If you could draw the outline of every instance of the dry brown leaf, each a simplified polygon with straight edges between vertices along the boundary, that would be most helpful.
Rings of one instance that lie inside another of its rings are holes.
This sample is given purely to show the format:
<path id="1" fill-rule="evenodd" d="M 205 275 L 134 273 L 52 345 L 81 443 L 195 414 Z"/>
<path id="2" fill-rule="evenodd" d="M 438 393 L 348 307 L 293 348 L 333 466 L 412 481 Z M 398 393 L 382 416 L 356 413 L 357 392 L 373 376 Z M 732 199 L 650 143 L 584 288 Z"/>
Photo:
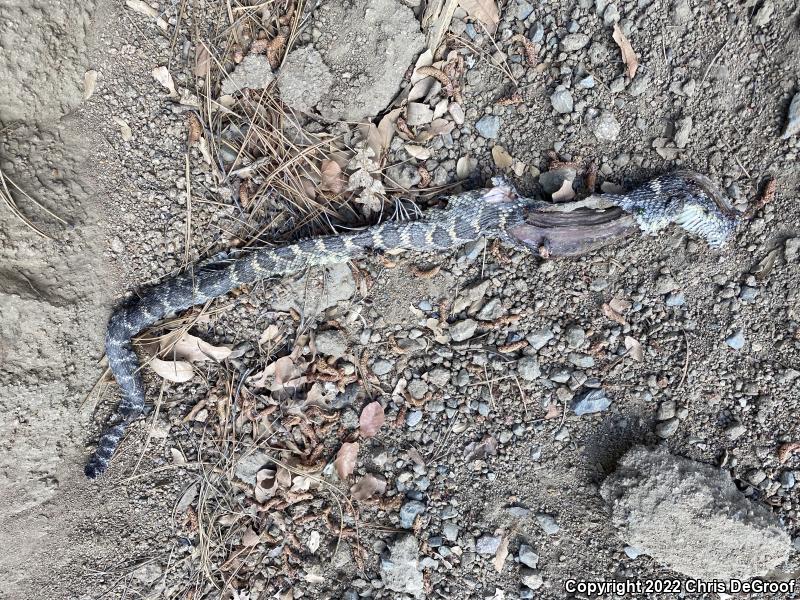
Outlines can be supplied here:
<path id="1" fill-rule="evenodd" d="M 627 311 L 631 308 L 632 304 L 631 302 L 620 297 L 615 297 L 609 302 L 609 306 L 615 311 L 621 314 L 625 313 Z"/>
<path id="2" fill-rule="evenodd" d="M 366 405 L 362 411 L 359 421 L 360 431 L 361 435 L 366 438 L 375 436 L 385 422 L 385 412 L 383 407 L 380 402 L 375 401 Z"/>
<path id="3" fill-rule="evenodd" d="M 636 73 L 639 64 L 638 59 L 630 43 L 616 22 L 614 26 L 612 37 L 619 47 L 622 55 L 622 59 L 628 69 L 626 71 L 629 78 L 633 79 Z"/>
<path id="4" fill-rule="evenodd" d="M 553 193 L 551 197 L 554 202 L 567 202 L 573 200 L 575 197 L 575 193 L 572 181 L 564 180 L 560 189 Z"/>
<path id="5" fill-rule="evenodd" d="M 610 319 L 618 323 L 624 327 L 627 323 L 623 316 L 618 312 L 613 309 L 607 302 L 602 305 L 602 311 L 605 316 Z"/>
<path id="6" fill-rule="evenodd" d="M 165 361 L 154 357 L 147 363 L 153 371 L 164 379 L 174 382 L 185 382 L 191 380 L 194 374 L 193 366 L 189 363 L 184 361 Z"/>
<path id="7" fill-rule="evenodd" d="M 777 453 L 779 461 L 782 464 L 786 463 L 790 456 L 797 452 L 800 448 L 800 442 L 789 442 L 781 445 L 778 449 Z"/>
<path id="8" fill-rule="evenodd" d="M 127 142 L 131 140 L 133 136 L 132 131 L 130 127 L 127 122 L 122 119 L 115 116 L 111 119 L 119 126 L 122 139 Z"/>
<path id="9" fill-rule="evenodd" d="M 624 341 L 625 346 L 629 353 L 632 359 L 641 362 L 644 360 L 643 353 L 643 349 L 639 341 L 634 338 L 630 336 L 625 336 Z"/>
<path id="10" fill-rule="evenodd" d="M 321 175 L 320 189 L 338 194 L 342 192 L 345 186 L 346 181 L 342 173 L 342 169 L 336 161 L 328 159 L 324 159 L 321 163 L 320 171 Z"/>
<path id="11" fill-rule="evenodd" d="M 433 63 L 433 54 L 431 49 L 426 49 L 419 57 L 416 62 L 410 80 L 411 85 L 415 84 L 429 76 L 419 72 L 419 69 L 429 66 Z"/>
<path id="12" fill-rule="evenodd" d="M 166 66 L 161 66 L 153 69 L 152 74 L 153 78 L 161 85 L 170 92 L 170 97 L 175 98 L 179 97 L 174 81 Z"/>
<path id="13" fill-rule="evenodd" d="M 492 156 L 496 166 L 501 169 L 509 169 L 513 163 L 513 159 L 504 147 L 496 144 L 492 149 Z"/>
<path id="14" fill-rule="evenodd" d="M 281 336 L 281 331 L 276 324 L 270 324 L 264 331 L 261 335 L 259 339 L 259 345 L 264 345 L 264 344 L 278 340 Z"/>
<path id="15" fill-rule="evenodd" d="M 484 24 L 488 32 L 493 35 L 497 29 L 500 18 L 499 10 L 495 0 L 459 0 L 459 4 L 468 14 L 468 15 Z"/>
<path id="16" fill-rule="evenodd" d="M 416 159 L 421 160 L 425 160 L 429 159 L 431 155 L 431 151 L 427 148 L 422 146 L 411 144 L 407 144 L 403 147 L 409 155 Z"/>
<path id="17" fill-rule="evenodd" d="M 203 130 L 202 125 L 196 114 L 190 112 L 187 117 L 188 129 L 188 140 L 190 146 L 196 143 L 201 139 Z"/>
<path id="18" fill-rule="evenodd" d="M 193 335 L 185 333 L 179 336 L 172 334 L 163 337 L 160 344 L 160 349 L 163 354 L 170 359 L 181 359 L 190 362 L 202 362 L 211 359 L 218 361 L 224 360 L 230 356 L 232 349 L 226 346 L 214 346 Z"/>
<path id="19" fill-rule="evenodd" d="M 245 531 L 242 537 L 242 545 L 248 547 L 252 547 L 258 545 L 261 540 L 260 535 L 255 532 L 252 527 L 248 527 Z"/>
<path id="20" fill-rule="evenodd" d="M 277 478 L 276 477 L 276 470 L 273 468 L 265 468 L 258 471 L 256 475 L 256 482 L 254 490 L 255 498 L 257 502 L 262 503 L 274 496 L 278 488 Z"/>
<path id="21" fill-rule="evenodd" d="M 344 442 L 337 454 L 334 464 L 335 469 L 340 479 L 345 480 L 351 475 L 355 468 L 359 449 L 359 444 L 356 442 Z"/>
<path id="22" fill-rule="evenodd" d="M 84 75 L 84 92 L 83 99 L 88 100 L 93 94 L 95 90 L 98 74 L 97 70 L 87 70 Z"/>
<path id="23" fill-rule="evenodd" d="M 502 571 L 508 555 L 509 537 L 501 530 L 497 530 L 494 535 L 500 535 L 502 536 L 500 544 L 495 554 L 493 562 L 494 568 L 498 573 Z"/>
<path id="24" fill-rule="evenodd" d="M 362 478 L 355 484 L 350 489 L 352 496 L 355 500 L 362 501 L 368 500 L 372 498 L 376 495 L 383 495 L 387 487 L 387 483 L 383 478 L 379 478 L 369 474 Z"/>
<path id="25" fill-rule="evenodd" d="M 194 75 L 198 77 L 204 77 L 209 74 L 210 66 L 210 56 L 204 44 L 199 44 L 195 50 L 195 56 Z"/>

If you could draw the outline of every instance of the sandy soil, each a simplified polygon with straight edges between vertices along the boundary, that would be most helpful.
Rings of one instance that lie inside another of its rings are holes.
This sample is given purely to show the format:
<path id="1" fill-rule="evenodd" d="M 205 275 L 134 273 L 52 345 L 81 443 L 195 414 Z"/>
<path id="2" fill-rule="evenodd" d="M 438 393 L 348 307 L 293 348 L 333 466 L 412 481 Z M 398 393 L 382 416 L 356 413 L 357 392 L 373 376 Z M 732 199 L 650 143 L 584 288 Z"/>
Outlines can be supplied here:
<path id="1" fill-rule="evenodd" d="M 113 305 L 130 291 L 260 232 L 265 243 L 326 229 L 280 195 L 244 210 L 238 181 L 218 182 L 197 145 L 187 149 L 187 107 L 170 100 L 151 72 L 165 65 L 180 88 L 206 89 L 194 63 L 200 42 L 228 58 L 231 13 L 223 3 L 157 3 L 156 18 L 120 4 L 54 0 L 0 8 L 0 72 L 9 83 L 0 92 L 0 167 L 15 183 L 68 223 L 64 226 L 18 195 L 18 207 L 54 239 L 43 239 L 0 209 L 0 439 L 0 545 L 0 598 L 398 598 L 398 586 L 419 597 L 487 598 L 566 597 L 565 579 L 683 578 L 646 555 L 628 551 L 598 490 L 630 446 L 662 444 L 675 454 L 724 468 L 747 498 L 765 504 L 793 540 L 798 531 L 794 456 L 780 457 L 780 446 L 800 439 L 800 304 L 798 136 L 781 139 L 789 105 L 800 84 L 800 16 L 794 2 L 617 2 L 505 2 L 494 42 L 459 8 L 450 27 L 449 49 L 462 53 L 461 103 L 439 88 L 417 99 L 454 127 L 423 142 L 431 157 L 415 158 L 396 135 L 386 158 L 386 189 L 403 187 L 425 207 L 424 172 L 438 185 L 456 184 L 459 158 L 476 159 L 463 187 L 470 188 L 502 170 L 492 147 L 502 146 L 512 159 L 505 172 L 526 192 L 539 193 L 549 167 L 565 166 L 581 182 L 591 161 L 599 167 L 599 183 L 632 184 L 683 166 L 711 176 L 744 210 L 774 178 L 778 193 L 719 254 L 674 228 L 659 237 L 633 239 L 575 260 L 548 261 L 521 251 L 472 246 L 447 255 L 384 257 L 257 286 L 217 301 L 190 331 L 210 343 L 235 349 L 224 363 L 203 363 L 190 383 L 168 384 L 147 370 L 148 412 L 129 432 L 107 477 L 88 483 L 81 468 L 117 398 L 102 361 L 104 328 Z M 333 368 L 337 379 L 316 389 L 336 419 L 331 428 L 317 427 L 321 482 L 285 473 L 296 486 L 311 485 L 310 496 L 284 505 L 257 498 L 242 462 L 263 471 L 273 447 L 308 451 L 310 437 L 293 424 L 307 399 L 256 388 L 248 377 L 295 349 L 294 360 L 312 369 Z M 361 409 L 377 399 L 386 411 L 386 424 L 376 436 L 360 440 L 358 460 L 348 482 L 339 481 L 331 464 L 343 442 L 357 440 Z M 370 43 L 370 38 L 316 30 L 309 14 L 294 45 Z M 642 63 L 633 81 L 627 79 L 610 31 L 619 20 Z M 571 408 L 583 392 L 600 388 L 614 402 L 599 414 L 578 416 Z M 389 484 L 378 500 L 351 503 L 351 487 L 371 473 Z M 356 127 L 299 117 L 307 131 L 333 133 L 357 145 Z M 550 100 L 561 84 L 570 90 L 573 106 L 559 114 Z M 536 43 L 536 66 L 526 64 L 517 32 Z M 240 416 L 278 406 L 270 426 Z M 400 582 L 388 560 L 409 560 L 409 580 Z M 798 568 L 795 554 L 770 578 L 791 578 Z M 495 537 L 508 543 L 509 556 L 498 569 Z M 602 306 L 621 299 L 622 317 L 612 320 Z M 642 344 L 643 361 L 631 359 L 626 337 Z M 98 73 L 92 96 L 83 93 L 86 71 Z M 187 164 L 193 202 L 187 243 Z M 266 23 L 288 9 L 282 2 L 274 14 L 244 18 Z M 363 205 L 354 203 L 349 218 L 364 224 Z M 460 339 L 469 319 L 478 322 L 476 333 Z M 224 402 L 235 439 L 225 437 Z M 442 300 L 454 301 L 459 309 L 443 315 Z M 315 367 L 317 338 L 326 367 Z M 402 90 L 412 70 L 409 63 L 397 84 Z M 264 335 L 273 323 L 284 337 Z M 714 548 L 695 550 L 712 561 Z"/>

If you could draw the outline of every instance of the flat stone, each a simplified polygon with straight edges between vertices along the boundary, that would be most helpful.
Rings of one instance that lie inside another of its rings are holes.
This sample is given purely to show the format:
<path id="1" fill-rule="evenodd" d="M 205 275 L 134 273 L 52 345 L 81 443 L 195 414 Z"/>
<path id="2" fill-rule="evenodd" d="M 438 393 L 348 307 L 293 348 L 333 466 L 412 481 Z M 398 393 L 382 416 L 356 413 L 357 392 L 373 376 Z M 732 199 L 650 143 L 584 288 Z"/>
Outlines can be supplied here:
<path id="1" fill-rule="evenodd" d="M 266 55 L 262 54 L 248 54 L 222 82 L 222 94 L 227 95 L 246 89 L 264 89 L 276 79 Z"/>
<path id="2" fill-rule="evenodd" d="M 739 351 L 744 347 L 746 341 L 744 333 L 741 328 L 724 340 L 726 344 L 733 349 Z"/>
<path id="3" fill-rule="evenodd" d="M 553 535 L 557 534 L 560 530 L 560 526 L 556 522 L 553 516 L 548 514 L 542 513 L 536 513 L 536 519 L 538 523 L 544 532 L 548 535 Z"/>
<path id="4" fill-rule="evenodd" d="M 551 104 L 555 111 L 562 114 L 567 114 L 573 112 L 574 102 L 571 92 L 563 86 L 558 86 L 555 91 L 550 97 Z"/>
<path id="5" fill-rule="evenodd" d="M 452 340 L 458 342 L 467 340 L 473 336 L 477 328 L 477 322 L 472 319 L 468 319 L 454 323 L 450 327 L 450 333 Z"/>
<path id="6" fill-rule="evenodd" d="M 389 590 L 402 594 L 407 594 L 417 599 L 421 599 L 426 597 L 422 572 L 419 567 L 419 543 L 413 535 L 401 535 L 390 547 L 390 555 L 389 559 L 381 561 L 381 578 L 385 587 Z"/>
<path id="7" fill-rule="evenodd" d="M 517 364 L 517 370 L 520 377 L 527 381 L 533 381 L 539 378 L 541 375 L 540 365 L 535 357 L 527 356 L 520 359 Z"/>
<path id="8" fill-rule="evenodd" d="M 676 433 L 678 428 L 680 424 L 680 420 L 676 416 L 665 421 L 659 422 L 656 426 L 655 432 L 658 436 L 662 438 L 666 438 L 670 437 Z"/>
<path id="9" fill-rule="evenodd" d="M 573 52 L 581 49 L 588 45 L 590 38 L 588 35 L 580 33 L 573 33 L 565 36 L 561 41 L 561 47 L 564 52 Z"/>
<path id="10" fill-rule="evenodd" d="M 408 529 L 412 528 L 417 517 L 425 512 L 427 507 L 424 503 L 416 500 L 411 500 L 403 504 L 399 514 L 401 527 Z"/>
<path id="11" fill-rule="evenodd" d="M 525 338 L 534 350 L 539 350 L 546 346 L 549 341 L 553 339 L 554 335 L 550 329 L 546 328 L 542 328 L 531 333 Z"/>
<path id="12" fill-rule="evenodd" d="M 327 330 L 316 333 L 315 341 L 315 345 L 318 352 L 324 355 L 339 358 L 343 356 L 347 351 L 347 341 L 343 333 L 338 330 Z"/>
<path id="13" fill-rule="evenodd" d="M 502 122 L 499 116 L 492 115 L 485 115 L 475 123 L 475 130 L 484 138 L 493 139 L 497 138 L 499 134 L 499 130 Z"/>
<path id="14" fill-rule="evenodd" d="M 520 563 L 532 569 L 536 569 L 538 565 L 539 556 L 532 547 L 521 543 L 518 556 Z"/>
<path id="15" fill-rule="evenodd" d="M 581 416 L 587 414 L 592 414 L 604 411 L 610 406 L 612 401 L 606 396 L 604 390 L 590 390 L 577 397 L 573 403 L 572 409 L 577 416 Z"/>
<path id="16" fill-rule="evenodd" d="M 616 117 L 611 113 L 607 111 L 602 111 L 598 116 L 589 121 L 589 127 L 595 137 L 599 141 L 613 141 L 618 138 L 621 128 L 620 124 Z"/>
<path id="17" fill-rule="evenodd" d="M 475 548 L 477 553 L 483 555 L 495 555 L 502 541 L 502 536 L 491 536 L 485 535 L 477 539 Z"/>

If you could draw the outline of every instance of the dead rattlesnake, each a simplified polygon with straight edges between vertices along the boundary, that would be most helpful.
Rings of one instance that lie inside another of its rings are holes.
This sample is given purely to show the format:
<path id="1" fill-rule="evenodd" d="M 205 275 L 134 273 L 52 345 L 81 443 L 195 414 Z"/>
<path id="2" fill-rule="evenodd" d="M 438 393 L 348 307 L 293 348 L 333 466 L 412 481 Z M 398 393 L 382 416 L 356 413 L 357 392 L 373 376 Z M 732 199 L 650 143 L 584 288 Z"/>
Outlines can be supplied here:
<path id="1" fill-rule="evenodd" d="M 545 207 L 549 204 L 519 196 L 508 183 L 495 179 L 495 187 L 468 192 L 451 197 L 446 208 L 430 210 L 422 220 L 409 222 L 386 222 L 356 233 L 307 239 L 288 246 L 255 250 L 236 259 L 218 262 L 192 269 L 149 288 L 137 299 L 117 309 L 111 317 L 106 338 L 106 352 L 110 369 L 123 395 L 113 424 L 103 434 L 85 469 L 88 478 L 95 478 L 105 471 L 128 425 L 143 412 L 145 396 L 138 360 L 132 346 L 133 336 L 169 315 L 225 294 L 239 286 L 269 277 L 291 274 L 312 266 L 336 263 L 362 256 L 370 249 L 387 250 L 441 251 L 453 249 L 483 237 L 502 239 L 513 244 L 509 229 L 524 224 L 526 210 Z M 594 208 L 617 206 L 632 214 L 644 232 L 654 233 L 673 223 L 705 238 L 712 247 L 720 247 L 736 227 L 736 222 L 722 196 L 707 178 L 693 173 L 678 172 L 655 179 L 627 194 L 601 195 Z"/>

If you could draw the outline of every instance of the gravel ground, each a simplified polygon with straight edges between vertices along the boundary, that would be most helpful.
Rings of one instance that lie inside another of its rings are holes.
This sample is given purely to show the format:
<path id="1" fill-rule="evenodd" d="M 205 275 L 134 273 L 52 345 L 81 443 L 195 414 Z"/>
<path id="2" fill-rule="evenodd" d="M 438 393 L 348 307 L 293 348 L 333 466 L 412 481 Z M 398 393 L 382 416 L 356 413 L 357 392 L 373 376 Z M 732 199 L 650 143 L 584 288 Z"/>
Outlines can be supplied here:
<path id="1" fill-rule="evenodd" d="M 680 167 L 711 176 L 744 212 L 774 179 L 775 197 L 740 228 L 729 247 L 716 253 L 678 229 L 621 242 L 581 258 L 555 261 L 480 241 L 450 254 L 383 256 L 253 286 L 218 300 L 195 319 L 189 332 L 225 353 L 223 360 L 197 362 L 190 382 L 167 383 L 147 368 L 148 414 L 131 428 L 107 476 L 91 484 L 81 478 L 82 463 L 115 401 L 115 386 L 103 384 L 102 335 L 111 305 L 129 291 L 252 237 L 270 243 L 331 227 L 309 208 L 321 195 L 302 206 L 276 193 L 249 207 L 238 179 L 219 180 L 199 141 L 187 146 L 188 115 L 203 111 L 181 89 L 204 94 L 201 41 L 230 69 L 251 50 L 245 26 L 261 23 L 270 40 L 293 27 L 287 6 L 238 12 L 239 3 L 153 3 L 152 15 L 138 2 L 95 8 L 59 0 L 27 20 L 1 11 L 4 24 L 50 22 L 54 37 L 70 47 L 50 69 L 28 69 L 28 49 L 11 40 L 3 49 L 23 56 L 2 66 L 34 98 L 25 105 L 8 85 L 1 103 L 3 171 L 71 224 L 64 230 L 18 198 L 26 213 L 59 241 L 40 240 L 4 211 L 0 228 L 0 377 L 4 448 L 0 539 L 20 550 L 0 558 L 0 596 L 12 598 L 532 598 L 587 597 L 565 591 L 567 580 L 687 580 L 680 567 L 690 552 L 707 561 L 719 552 L 697 541 L 651 551 L 636 546 L 600 490 L 625 475 L 625 453 L 640 444 L 702 464 L 696 469 L 774 527 L 770 558 L 790 556 L 768 576 L 777 581 L 796 575 L 797 496 L 793 442 L 800 441 L 800 234 L 798 136 L 790 117 L 800 85 L 800 14 L 793 2 L 553 2 L 536 5 L 514 0 L 503 4 L 495 36 L 458 8 L 445 38 L 448 51 L 429 60 L 451 75 L 451 88 L 430 78 L 418 87 L 412 59 L 397 86 L 416 97 L 404 118 L 414 140 L 395 135 L 383 160 L 385 190 L 405 189 L 424 208 L 448 186 L 474 187 L 501 171 L 531 195 L 574 189 L 626 187 Z M 303 27 L 293 43 L 316 61 L 305 70 L 292 63 L 294 101 L 312 103 L 297 90 L 304 73 L 324 72 L 325 44 L 377 43 L 351 31 L 315 29 L 313 15 L 299 14 Z M 293 116 L 306 133 L 343 139 L 336 152 L 365 151 L 357 125 Z M 690 488 L 698 477 L 686 461 L 663 459 L 664 477 L 649 473 L 654 490 Z M 362 78 L 348 79 L 347 54 L 336 55 L 336 101 L 325 110 L 345 115 L 346 81 L 363 94 Z M 641 62 L 630 79 L 611 33 L 617 23 Z M 98 74 L 92 95 L 53 79 L 56 71 Z M 365 199 L 346 212 L 339 197 L 334 223 L 375 221 Z M 165 66 L 178 88 L 174 98 L 152 75 Z M 416 48 L 422 33 L 396 32 Z M 206 129 L 200 136 L 219 141 L 222 132 Z M 777 591 L 751 597 L 797 597 Z M 362 94 L 358 110 L 374 110 Z M 328 23 L 338 12 L 321 8 Z M 262 64 L 251 71 L 266 81 Z"/>

